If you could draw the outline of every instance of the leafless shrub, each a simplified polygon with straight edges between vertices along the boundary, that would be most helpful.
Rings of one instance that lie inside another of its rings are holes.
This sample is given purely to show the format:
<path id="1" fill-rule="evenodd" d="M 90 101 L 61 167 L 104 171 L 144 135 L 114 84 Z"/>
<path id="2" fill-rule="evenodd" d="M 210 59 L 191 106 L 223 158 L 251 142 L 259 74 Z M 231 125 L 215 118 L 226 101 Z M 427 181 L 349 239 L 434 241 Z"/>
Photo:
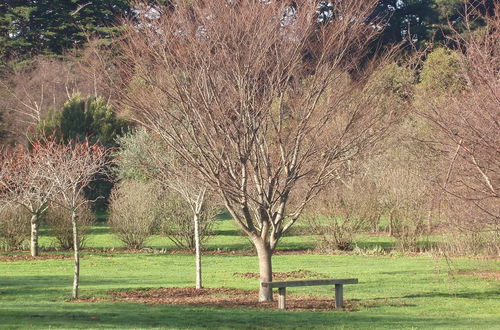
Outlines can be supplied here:
<path id="1" fill-rule="evenodd" d="M 31 214 L 24 208 L 20 206 L 10 205 L 0 208 L 0 249 L 7 250 L 17 250 L 24 249 L 28 244 L 30 236 L 30 222 Z"/>
<path id="2" fill-rule="evenodd" d="M 193 213 L 189 204 L 186 200 L 177 194 L 170 194 L 160 200 L 157 209 L 157 216 L 161 224 L 161 233 L 167 236 L 178 248 L 195 251 L 195 233 L 194 228 Z M 212 234 L 212 228 L 217 216 L 218 212 L 216 208 L 212 207 L 205 202 L 199 216 L 199 231 L 200 243 L 204 243 L 209 239 Z"/>
<path id="3" fill-rule="evenodd" d="M 411 162 L 411 160 L 407 160 L 406 167 L 402 163 L 386 164 L 385 170 L 379 172 L 380 176 L 378 179 L 381 186 L 381 202 L 384 208 L 383 213 L 388 218 L 389 224 L 388 228 L 389 234 L 397 239 L 396 247 L 400 250 L 405 251 L 417 250 L 417 242 L 426 231 L 432 205 L 433 195 L 431 186 Z"/>
<path id="4" fill-rule="evenodd" d="M 60 248 L 66 250 L 72 249 L 74 245 L 73 242 L 73 229 L 71 221 L 71 211 L 52 204 L 48 209 L 45 218 L 46 223 L 50 226 L 50 233 L 54 236 L 57 243 Z M 84 248 L 91 226 L 95 223 L 96 219 L 92 211 L 88 205 L 83 205 L 78 214 L 77 221 L 79 230 L 78 243 L 79 248 Z"/>
<path id="5" fill-rule="evenodd" d="M 345 182 L 336 186 L 329 188 L 318 202 L 312 204 L 309 212 L 305 217 L 312 233 L 319 236 L 318 248 L 323 251 L 342 250 L 351 250 L 354 248 L 353 243 L 357 234 L 371 224 L 378 221 L 380 214 L 380 208 L 377 201 L 377 193 L 374 191 L 375 187 L 359 178 L 357 179 L 351 179 L 349 183 Z"/>
<path id="6" fill-rule="evenodd" d="M 447 256 L 464 256 L 477 255 L 497 257 L 500 255 L 500 231 L 481 232 L 473 231 L 453 231 L 455 232 L 442 235 L 440 242 L 438 244 L 438 252 Z"/>
<path id="7" fill-rule="evenodd" d="M 128 248 L 137 249 L 142 248 L 149 238 L 152 236 L 157 225 L 156 210 L 158 203 L 158 193 L 152 185 L 144 182 L 134 181 L 127 181 L 119 184 L 115 187 L 111 194 L 109 207 L 110 213 L 109 223 L 113 231 Z"/>

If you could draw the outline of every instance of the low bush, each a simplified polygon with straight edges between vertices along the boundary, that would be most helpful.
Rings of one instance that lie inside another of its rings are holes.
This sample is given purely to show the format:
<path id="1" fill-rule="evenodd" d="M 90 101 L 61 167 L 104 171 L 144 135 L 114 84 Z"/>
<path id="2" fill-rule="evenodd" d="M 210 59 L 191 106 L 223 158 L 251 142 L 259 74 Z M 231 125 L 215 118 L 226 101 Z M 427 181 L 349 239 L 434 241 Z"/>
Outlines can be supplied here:
<path id="1" fill-rule="evenodd" d="M 438 245 L 439 252 L 448 256 L 478 256 L 476 255 L 490 256 L 498 258 L 500 255 L 500 230 L 484 231 L 462 230 L 449 230 L 453 233 L 443 235 Z"/>
<path id="2" fill-rule="evenodd" d="M 0 210 L 0 248 L 4 250 L 20 250 L 25 248 L 28 246 L 30 235 L 30 215 L 28 211 L 19 206 L 15 206 L 11 207 L 6 207 Z"/>
<path id="3" fill-rule="evenodd" d="M 128 248 L 135 249 L 139 249 L 143 247 L 147 241 L 154 233 L 157 226 L 157 218 L 158 192 L 152 184 L 133 180 L 123 182 L 115 186 L 111 194 L 109 207 L 110 213 L 109 223 L 113 231 L 118 237 Z"/>
<path id="4" fill-rule="evenodd" d="M 372 218 L 379 217 L 378 203 L 368 186 L 360 186 L 359 182 L 354 183 L 349 187 L 345 186 L 332 189 L 336 193 L 325 194 L 323 199 L 314 204 L 312 209 L 313 213 L 310 210 L 305 216 L 306 221 L 310 229 L 311 233 L 319 236 L 319 240 L 317 244 L 317 248 L 326 252 L 337 250 L 348 251 L 354 248 L 353 243 L 356 235 L 372 222 Z"/>
<path id="5" fill-rule="evenodd" d="M 157 215 L 161 224 L 161 233 L 169 238 L 178 248 L 194 251 L 195 247 L 194 227 L 193 212 L 187 202 L 178 195 L 172 193 L 166 195 L 166 197 L 161 199 L 157 208 Z M 199 220 L 199 230 L 200 242 L 202 246 L 212 234 L 212 228 L 218 213 L 218 209 L 210 205 L 208 200 L 202 209 Z"/>
<path id="6" fill-rule="evenodd" d="M 73 248 L 73 230 L 71 220 L 71 211 L 56 205 L 52 205 L 48 209 L 45 218 L 46 222 L 50 228 L 50 232 L 55 238 L 58 248 L 65 250 L 69 250 Z M 83 248 L 89 233 L 90 227 L 95 223 L 96 219 L 94 214 L 89 206 L 82 206 L 78 212 L 77 220 L 78 228 L 78 243 L 80 248 Z"/>

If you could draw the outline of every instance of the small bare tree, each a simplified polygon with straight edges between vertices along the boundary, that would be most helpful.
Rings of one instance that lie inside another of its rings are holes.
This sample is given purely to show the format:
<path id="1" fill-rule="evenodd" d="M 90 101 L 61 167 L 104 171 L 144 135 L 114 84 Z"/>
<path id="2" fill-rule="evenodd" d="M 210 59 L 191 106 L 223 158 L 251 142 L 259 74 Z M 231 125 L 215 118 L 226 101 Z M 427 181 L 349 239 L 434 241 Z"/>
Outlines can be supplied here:
<path id="1" fill-rule="evenodd" d="M 74 263 L 74 275 L 72 296 L 74 299 L 78 298 L 78 294 L 80 267 L 79 238 L 78 223 L 77 219 L 80 210 L 88 201 L 83 198 L 83 189 L 94 180 L 97 174 L 105 175 L 104 171 L 108 162 L 108 155 L 106 150 L 102 147 L 98 145 L 91 145 L 87 142 L 77 143 L 59 144 L 52 140 L 44 140 L 43 166 L 43 176 L 55 184 L 51 201 L 70 212 L 73 235 Z"/>
<path id="2" fill-rule="evenodd" d="M 193 168 L 173 151 L 168 148 L 165 144 L 157 143 L 142 147 L 148 154 L 148 160 L 152 161 L 147 165 L 150 171 L 154 172 L 155 180 L 164 187 L 175 192 L 180 195 L 185 202 L 189 205 L 192 215 L 194 233 L 193 233 L 195 249 L 195 266 L 196 280 L 195 285 L 196 289 L 202 289 L 201 241 L 200 238 L 200 219 L 206 203 L 207 191 L 207 186 L 203 181 L 198 179 Z"/>
<path id="3" fill-rule="evenodd" d="M 35 257 L 39 254 L 38 238 L 40 221 L 48 206 L 48 203 L 54 190 L 54 183 L 45 177 L 43 159 L 44 154 L 47 150 L 45 145 L 34 143 L 31 150 L 23 147 L 18 147 L 14 149 L 4 150 L 0 155 L 0 201 L 4 202 L 11 202 L 19 205 L 27 210 L 31 216 L 31 234 L 30 247 L 31 255 Z"/>
<path id="4" fill-rule="evenodd" d="M 383 111 L 373 106 L 376 96 L 368 97 L 358 92 L 362 87 L 364 74 L 359 66 L 369 44 L 379 31 L 366 21 L 377 1 L 356 0 L 335 2 L 327 13 L 317 13 L 317 1 L 305 0 L 296 5 L 278 1 L 209 1 L 179 2 L 173 9 L 163 8 L 160 16 L 143 15 L 126 26 L 126 34 L 119 44 L 124 57 L 118 67 L 123 71 L 121 77 L 129 78 L 127 92 L 122 97 L 128 108 L 134 111 L 139 122 L 150 129 L 189 166 L 194 169 L 198 179 L 217 193 L 234 219 L 255 245 L 258 254 L 261 282 L 272 281 L 271 257 L 280 239 L 297 220 L 306 205 L 324 185 L 336 178 L 338 165 L 357 155 L 380 138 L 391 121 L 391 110 Z M 272 301 L 272 290 L 260 286 L 259 301 Z M 352 79 L 348 73 L 357 70 L 357 79 Z"/>
<path id="5" fill-rule="evenodd" d="M 170 168 L 166 169 L 174 175 L 169 174 L 165 182 L 168 182 L 168 187 L 179 193 L 188 204 L 193 214 L 195 250 L 195 264 L 196 280 L 195 285 L 196 289 L 201 289 L 202 287 L 201 241 L 200 240 L 200 218 L 206 200 L 207 190 L 206 186 L 202 183 L 196 183 L 187 167 L 179 168 L 179 164 L 172 163 Z"/>

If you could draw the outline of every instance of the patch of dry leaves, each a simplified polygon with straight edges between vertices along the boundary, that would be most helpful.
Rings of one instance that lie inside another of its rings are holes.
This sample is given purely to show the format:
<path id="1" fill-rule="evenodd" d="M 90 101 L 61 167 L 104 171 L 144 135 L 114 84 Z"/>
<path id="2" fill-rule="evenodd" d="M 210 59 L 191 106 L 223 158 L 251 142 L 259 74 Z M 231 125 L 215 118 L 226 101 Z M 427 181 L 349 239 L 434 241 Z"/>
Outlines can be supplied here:
<path id="1" fill-rule="evenodd" d="M 198 289 L 187 287 L 189 288 L 169 288 L 145 289 L 130 291 L 116 291 L 110 292 L 112 302 L 113 301 L 140 303 L 155 305 L 181 305 L 226 308 L 278 309 L 277 301 L 269 302 L 257 302 L 258 290 L 248 290 L 224 288 L 208 288 Z M 306 295 L 293 295 L 287 295 L 287 310 L 298 311 L 302 310 L 313 311 L 330 311 L 335 310 L 335 303 L 333 297 L 329 298 Z M 105 301 L 105 298 L 89 298 L 76 300 L 80 302 L 88 302 Z M 346 311 L 351 311 L 355 310 L 354 305 L 350 300 L 344 301 Z"/>
<path id="2" fill-rule="evenodd" d="M 48 254 L 42 254 L 36 257 L 34 257 L 28 254 L 0 254 L 0 262 L 7 262 L 24 261 L 28 261 L 51 260 L 60 260 L 71 259 L 74 257 L 70 255 Z"/>
<path id="3" fill-rule="evenodd" d="M 471 271 L 460 271 L 456 273 L 459 275 L 464 275 L 475 276 L 483 279 L 500 281 L 500 270 L 473 270 Z"/>

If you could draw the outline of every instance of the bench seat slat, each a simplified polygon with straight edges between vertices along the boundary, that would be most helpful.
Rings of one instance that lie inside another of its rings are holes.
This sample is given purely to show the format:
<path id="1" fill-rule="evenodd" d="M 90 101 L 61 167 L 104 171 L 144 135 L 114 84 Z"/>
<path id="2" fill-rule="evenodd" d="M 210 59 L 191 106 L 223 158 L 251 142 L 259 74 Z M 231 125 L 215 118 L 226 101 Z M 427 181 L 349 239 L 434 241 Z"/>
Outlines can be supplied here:
<path id="1" fill-rule="evenodd" d="M 307 286 L 322 285 L 347 284 L 358 284 L 358 278 L 350 278 L 348 279 L 324 279 L 316 280 L 294 281 L 272 282 L 262 282 L 261 286 L 266 287 L 272 288 L 293 287 Z"/>

